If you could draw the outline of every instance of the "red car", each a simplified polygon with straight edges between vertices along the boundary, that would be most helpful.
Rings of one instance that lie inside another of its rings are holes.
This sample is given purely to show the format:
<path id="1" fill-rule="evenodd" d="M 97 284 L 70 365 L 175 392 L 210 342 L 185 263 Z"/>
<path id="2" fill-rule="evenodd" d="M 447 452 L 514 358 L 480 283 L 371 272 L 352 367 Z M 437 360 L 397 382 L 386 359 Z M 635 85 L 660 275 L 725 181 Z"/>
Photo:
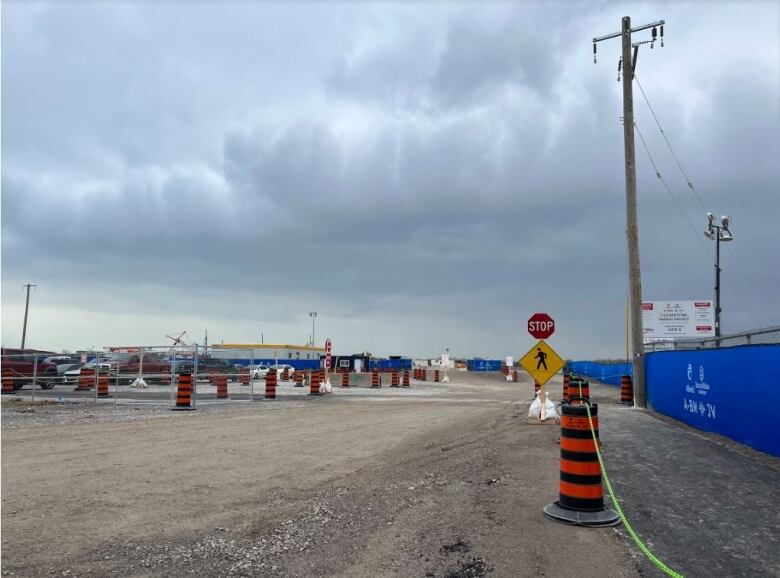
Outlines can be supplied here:
<path id="1" fill-rule="evenodd" d="M 141 374 L 146 381 L 159 380 L 159 374 L 161 374 L 164 368 L 170 369 L 170 362 L 162 358 L 159 354 L 153 353 L 144 353 L 143 358 L 143 364 L 141 367 L 141 355 L 138 353 L 112 353 L 107 360 L 111 368 L 110 373 L 113 375 L 119 374 L 120 381 L 131 382 Z"/>
<path id="2" fill-rule="evenodd" d="M 58 380 L 57 367 L 54 363 L 44 362 L 45 358 L 57 354 L 50 352 L 27 349 L 19 349 L 1 348 L 3 371 L 7 368 L 11 370 L 15 390 L 21 389 L 26 384 L 31 384 L 35 373 L 37 385 L 42 389 L 52 389 Z M 34 372 L 35 360 L 36 353 L 38 355 L 37 362 L 37 370 Z"/>

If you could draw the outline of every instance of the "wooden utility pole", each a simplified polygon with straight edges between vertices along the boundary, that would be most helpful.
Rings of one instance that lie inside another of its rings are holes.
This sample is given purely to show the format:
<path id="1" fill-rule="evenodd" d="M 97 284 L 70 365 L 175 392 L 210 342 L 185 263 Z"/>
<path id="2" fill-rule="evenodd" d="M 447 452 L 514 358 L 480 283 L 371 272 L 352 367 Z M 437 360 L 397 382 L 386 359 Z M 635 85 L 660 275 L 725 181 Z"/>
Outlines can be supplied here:
<path id="1" fill-rule="evenodd" d="M 622 68 L 624 148 L 625 152 L 626 212 L 626 229 L 629 265 L 629 312 L 635 405 L 642 408 L 647 407 L 643 342 L 642 306 L 642 293 L 637 208 L 636 169 L 634 135 L 633 96 L 633 81 L 639 44 L 635 45 L 632 59 L 632 32 L 652 28 L 652 46 L 657 36 L 657 27 L 661 27 L 661 39 L 663 39 L 663 20 L 632 29 L 630 17 L 626 16 L 622 20 L 621 32 L 599 37 L 593 39 L 594 53 L 594 63 L 596 55 L 596 44 L 601 41 L 620 36 L 622 40 Z"/>
<path id="2" fill-rule="evenodd" d="M 21 344 L 21 349 L 25 349 L 26 335 L 26 331 L 27 325 L 29 304 L 30 290 L 31 287 L 37 287 L 37 285 L 32 284 L 28 284 L 24 285 L 26 289 L 26 300 L 23 325 L 23 330 Z"/>

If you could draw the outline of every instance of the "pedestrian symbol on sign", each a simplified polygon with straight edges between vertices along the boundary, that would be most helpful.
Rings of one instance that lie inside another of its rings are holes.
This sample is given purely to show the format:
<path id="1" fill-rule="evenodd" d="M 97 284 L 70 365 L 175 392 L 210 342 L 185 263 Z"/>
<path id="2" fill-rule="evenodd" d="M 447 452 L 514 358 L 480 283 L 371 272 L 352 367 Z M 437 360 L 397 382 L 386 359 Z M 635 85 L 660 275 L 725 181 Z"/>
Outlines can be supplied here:
<path id="1" fill-rule="evenodd" d="M 539 347 L 537 347 L 537 353 L 534 357 L 534 359 L 538 359 L 537 366 L 536 364 L 536 369 L 540 369 L 543 366 L 545 370 L 548 370 L 546 362 L 547 354 Z"/>

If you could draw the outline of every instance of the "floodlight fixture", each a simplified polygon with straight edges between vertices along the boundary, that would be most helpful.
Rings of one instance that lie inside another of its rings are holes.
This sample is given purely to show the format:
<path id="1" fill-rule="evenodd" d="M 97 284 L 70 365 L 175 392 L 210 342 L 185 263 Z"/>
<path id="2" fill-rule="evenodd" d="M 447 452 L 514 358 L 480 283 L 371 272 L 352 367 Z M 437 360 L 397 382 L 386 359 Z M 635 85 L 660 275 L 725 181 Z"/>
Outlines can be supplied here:
<path id="1" fill-rule="evenodd" d="M 720 225 L 715 225 L 713 213 L 707 211 L 708 227 L 704 234 L 707 238 L 716 242 L 715 268 L 715 330 L 716 346 L 720 345 L 721 328 L 720 321 L 721 314 L 720 299 L 720 242 L 733 241 L 733 236 L 729 229 L 731 222 L 731 218 L 725 215 L 721 215 L 720 220 Z"/>

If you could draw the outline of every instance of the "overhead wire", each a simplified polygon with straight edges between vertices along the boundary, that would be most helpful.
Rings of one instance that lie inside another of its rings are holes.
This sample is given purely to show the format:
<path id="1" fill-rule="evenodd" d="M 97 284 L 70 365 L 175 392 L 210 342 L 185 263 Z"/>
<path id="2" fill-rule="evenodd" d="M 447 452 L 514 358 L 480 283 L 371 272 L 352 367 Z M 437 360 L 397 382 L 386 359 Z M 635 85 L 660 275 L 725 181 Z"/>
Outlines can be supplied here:
<path id="1" fill-rule="evenodd" d="M 707 209 L 702 199 L 688 174 L 684 168 L 673 148 L 669 139 L 637 75 L 635 73 L 633 77 L 651 114 L 678 169 L 703 210 Z M 748 276 L 740 261 L 727 243 L 726 249 L 732 257 L 745 282 L 753 295 L 759 295 L 752 281 Z M 737 290 L 731 278 L 726 272 L 722 271 L 727 283 L 737 296 L 758 326 L 760 324 L 753 313 Z M 776 322 L 774 315 L 767 315 L 767 310 L 762 301 L 758 303 L 768 319 Z M 691 226 L 691 222 L 675 198 L 675 203 L 684 215 Z M 656 166 L 656 173 L 667 188 L 669 187 L 661 177 Z M 697 231 L 696 233 L 697 238 L 703 244 Z M 708 254 L 713 258 L 711 252 L 707 249 Z M 645 142 L 645 149 L 650 156 Z"/>
<path id="2" fill-rule="evenodd" d="M 702 239 L 695 225 L 679 203 L 674 193 L 660 172 L 653 158 L 646 141 L 636 122 L 634 122 L 634 127 L 638 135 L 652 167 L 655 172 L 656 176 L 670 196 L 675 205 L 681 213 L 709 258 L 713 261 L 714 257 L 709 247 Z M 728 284 L 740 302 L 756 324 L 757 327 L 762 326 L 740 293 L 728 277 L 724 275 Z"/>
<path id="3" fill-rule="evenodd" d="M 671 188 L 661 174 L 650 152 L 645 139 L 636 122 L 634 122 L 634 127 L 642 143 L 647 156 L 656 176 L 670 196 L 672 200 L 684 218 L 702 247 L 711 259 L 713 258 L 710 248 L 704 243 L 699 234 L 697 229 L 678 201 Z"/>
<path id="4" fill-rule="evenodd" d="M 659 130 L 662 135 L 667 146 L 678 168 L 686 181 L 687 184 L 697 199 L 701 207 L 706 211 L 706 208 L 701 198 L 688 175 L 682 166 L 653 108 L 638 78 L 635 74 L 634 79 L 644 99 Z"/>

